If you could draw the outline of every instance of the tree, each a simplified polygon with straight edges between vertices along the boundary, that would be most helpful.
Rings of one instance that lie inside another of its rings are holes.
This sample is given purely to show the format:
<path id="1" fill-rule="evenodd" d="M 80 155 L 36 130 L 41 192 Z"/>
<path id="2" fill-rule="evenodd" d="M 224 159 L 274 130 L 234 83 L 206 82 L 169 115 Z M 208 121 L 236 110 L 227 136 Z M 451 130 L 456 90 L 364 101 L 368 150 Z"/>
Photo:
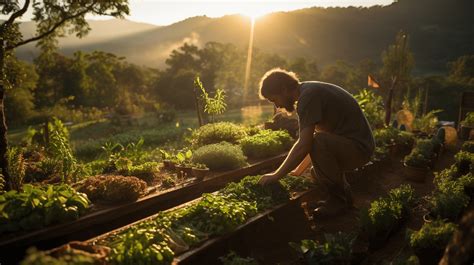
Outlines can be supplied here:
<path id="1" fill-rule="evenodd" d="M 9 56 L 13 56 L 14 49 L 31 42 L 38 41 L 38 45 L 50 45 L 55 42 L 56 38 L 63 36 L 67 32 L 71 34 L 75 33 L 77 37 L 82 37 L 86 35 L 90 29 L 85 17 L 86 14 L 100 15 L 108 15 L 116 17 L 121 17 L 129 13 L 128 0 L 86 0 L 70 1 L 48 0 L 25 0 L 23 1 L 15 0 L 3 1 L 0 7 L 1 14 L 9 18 L 0 24 L 0 167 L 4 176 L 7 185 L 7 189 L 11 189 L 11 179 L 8 173 L 8 161 L 6 155 L 8 142 L 7 141 L 7 128 L 4 107 L 5 92 L 10 85 L 6 77 L 6 60 Z M 24 39 L 19 30 L 19 23 L 15 21 L 23 16 L 29 9 L 32 9 L 33 16 L 32 20 L 36 23 L 37 31 L 35 36 Z"/>
<path id="2" fill-rule="evenodd" d="M 389 46 L 387 50 L 382 53 L 383 66 L 381 70 L 381 81 L 384 87 L 389 87 L 393 86 L 392 90 L 394 99 L 394 105 L 396 108 L 400 107 L 403 100 L 403 96 L 408 88 L 411 79 L 411 75 L 414 65 L 414 58 L 409 47 L 409 38 L 407 34 L 402 31 L 399 31 L 396 37 L 395 43 Z M 392 85 L 392 80 L 396 80 Z"/>
<path id="3" fill-rule="evenodd" d="M 408 35 L 402 31 L 399 31 L 394 44 L 389 46 L 387 50 L 382 53 L 383 66 L 381 70 L 382 83 L 383 87 L 389 87 L 386 106 L 386 117 L 385 121 L 387 126 L 390 121 L 392 108 L 392 99 L 394 99 L 395 105 L 394 103 L 395 109 L 399 109 L 403 101 L 403 97 L 409 85 L 411 78 L 411 74 L 414 64 L 414 60 L 413 55 L 410 51 L 408 43 Z"/>

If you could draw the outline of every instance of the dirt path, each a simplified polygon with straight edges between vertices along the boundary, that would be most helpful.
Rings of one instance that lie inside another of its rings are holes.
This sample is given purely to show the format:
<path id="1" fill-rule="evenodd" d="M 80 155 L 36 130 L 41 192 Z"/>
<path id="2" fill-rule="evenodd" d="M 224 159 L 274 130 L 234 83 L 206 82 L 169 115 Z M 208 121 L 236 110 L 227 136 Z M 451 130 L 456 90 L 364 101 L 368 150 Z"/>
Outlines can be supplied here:
<path id="1" fill-rule="evenodd" d="M 421 199 L 419 204 L 402 227 L 391 236 L 384 246 L 376 251 L 370 252 L 359 262 L 362 264 L 383 264 L 394 259 L 401 254 L 409 254 L 409 248 L 406 243 L 406 228 L 417 230 L 422 226 L 424 213 L 423 206 L 424 201 L 423 196 L 429 195 L 434 188 L 433 180 L 434 176 L 433 172 L 430 172 L 424 183 L 417 183 L 406 180 L 403 176 L 403 166 L 400 161 L 402 157 L 397 157 L 378 171 L 367 183 L 359 183 L 355 180 L 351 181 L 353 190 L 354 204 L 357 209 L 351 211 L 346 214 L 324 221 L 317 221 L 313 223 L 314 231 L 303 233 L 299 233 L 297 227 L 287 229 L 294 229 L 294 237 L 300 237 L 300 239 L 314 239 L 321 240 L 324 233 L 336 233 L 340 231 L 348 233 L 359 231 L 358 222 L 359 209 L 370 206 L 370 202 L 386 195 L 389 190 L 399 187 L 402 184 L 410 184 L 415 190 L 417 196 Z M 267 253 L 259 253 L 255 257 L 260 264 L 299 264 L 294 254 L 288 245 L 288 242 L 281 242 L 276 237 L 272 243 L 275 248 Z M 453 157 L 456 152 L 452 151 L 446 151 L 440 157 L 433 171 L 437 172 L 448 167 L 454 162 Z M 363 249 L 366 246 L 355 246 Z"/>

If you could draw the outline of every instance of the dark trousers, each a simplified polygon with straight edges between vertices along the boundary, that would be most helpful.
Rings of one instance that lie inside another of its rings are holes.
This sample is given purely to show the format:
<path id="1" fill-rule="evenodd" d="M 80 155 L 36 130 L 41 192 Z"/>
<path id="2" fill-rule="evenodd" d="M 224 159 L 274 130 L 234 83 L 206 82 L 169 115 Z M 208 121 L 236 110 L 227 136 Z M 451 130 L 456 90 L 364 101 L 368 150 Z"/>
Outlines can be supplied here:
<path id="1" fill-rule="evenodd" d="M 366 164 L 370 159 L 371 154 L 366 151 L 355 141 L 348 138 L 324 132 L 318 132 L 314 134 L 313 146 L 310 154 L 314 171 L 318 182 L 325 185 L 330 193 L 337 196 L 343 195 L 350 187 L 345 177 L 344 172 L 360 167 Z"/>

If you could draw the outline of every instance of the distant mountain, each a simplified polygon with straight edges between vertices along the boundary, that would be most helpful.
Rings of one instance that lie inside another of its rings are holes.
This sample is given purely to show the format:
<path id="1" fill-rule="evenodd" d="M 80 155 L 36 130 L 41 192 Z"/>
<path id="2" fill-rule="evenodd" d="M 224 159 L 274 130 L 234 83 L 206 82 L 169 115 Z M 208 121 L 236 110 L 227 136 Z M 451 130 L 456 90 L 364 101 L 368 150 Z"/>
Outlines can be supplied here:
<path id="1" fill-rule="evenodd" d="M 159 26 L 145 23 L 136 22 L 124 19 L 111 19 L 107 20 L 88 20 L 89 26 L 91 27 L 91 31 L 84 38 L 80 39 L 73 35 L 69 35 L 59 39 L 59 44 L 62 49 L 73 47 L 74 50 L 80 49 L 81 46 L 108 41 L 117 38 L 127 38 L 127 36 L 141 32 L 145 32 L 149 30 L 159 28 Z M 35 55 L 36 57 L 37 50 L 34 43 L 31 43 L 23 47 L 18 50 L 18 54 L 20 58 L 31 60 Z M 36 30 L 35 24 L 32 22 L 24 22 L 20 24 L 20 31 L 25 39 L 35 36 Z"/>
<path id="2" fill-rule="evenodd" d="M 424 72 L 433 71 L 444 71 L 446 62 L 465 54 L 474 54 L 474 20 L 472 14 L 474 0 L 399 0 L 388 6 L 376 6 L 369 8 L 310 8 L 289 12 L 272 13 L 256 21 L 254 46 L 266 52 L 278 53 L 290 57 L 304 57 L 317 60 L 322 65 L 334 62 L 339 59 L 355 63 L 365 58 L 370 58 L 379 62 L 381 52 L 393 43 L 396 33 L 403 28 L 410 36 L 410 46 L 415 56 L 417 68 Z M 159 27 L 150 27 L 141 31 L 137 30 L 121 35 L 117 32 L 94 33 L 94 27 L 89 40 L 72 42 L 61 47 L 64 53 L 69 54 L 78 49 L 87 51 L 102 50 L 125 56 L 129 61 L 154 67 L 163 67 L 165 60 L 171 51 L 186 42 L 202 45 L 209 41 L 232 43 L 239 47 L 247 47 L 249 38 L 250 24 L 249 19 L 238 15 L 232 15 L 219 18 L 195 17 L 167 26 Z M 31 59 L 23 48 L 17 54 L 23 58 Z M 123 28 L 114 25 L 114 29 Z M 133 22 L 128 21 L 132 26 Z"/>

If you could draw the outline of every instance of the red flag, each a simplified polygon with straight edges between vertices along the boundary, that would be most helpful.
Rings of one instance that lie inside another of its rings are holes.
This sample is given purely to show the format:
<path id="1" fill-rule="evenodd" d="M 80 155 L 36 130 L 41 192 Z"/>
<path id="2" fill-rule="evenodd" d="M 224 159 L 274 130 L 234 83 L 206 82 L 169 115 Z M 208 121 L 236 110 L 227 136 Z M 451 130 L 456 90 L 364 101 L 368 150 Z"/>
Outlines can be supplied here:
<path id="1" fill-rule="evenodd" d="M 374 78 L 370 75 L 368 75 L 368 86 L 371 87 L 376 88 L 380 88 L 380 86 L 375 79 L 376 78 Z"/>

